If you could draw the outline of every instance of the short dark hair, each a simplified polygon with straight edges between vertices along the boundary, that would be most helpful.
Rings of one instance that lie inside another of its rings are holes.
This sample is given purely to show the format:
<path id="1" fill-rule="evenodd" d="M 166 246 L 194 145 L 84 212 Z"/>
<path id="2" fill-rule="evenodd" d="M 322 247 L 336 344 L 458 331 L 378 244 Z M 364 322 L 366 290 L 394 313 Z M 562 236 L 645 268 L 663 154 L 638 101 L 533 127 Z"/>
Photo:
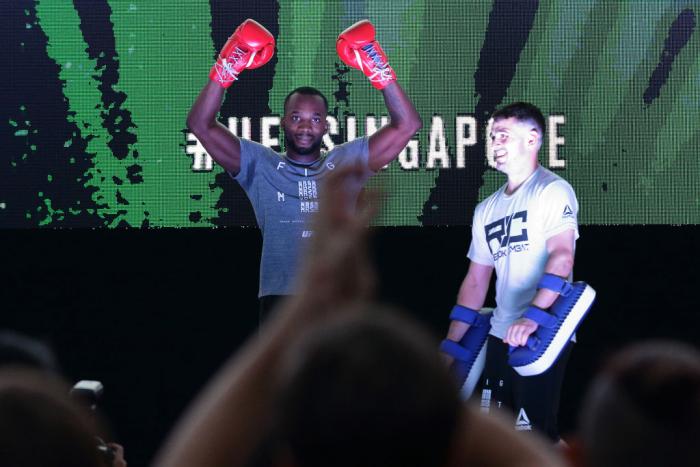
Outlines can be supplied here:
<path id="1" fill-rule="evenodd" d="M 442 466 L 447 463 L 450 447 L 461 411 L 458 389 L 439 358 L 438 347 L 420 326 L 382 306 L 370 305 L 316 327 L 289 354 L 280 386 L 281 400 L 279 427 L 282 441 L 287 443 L 296 462 L 303 467 L 385 467 Z"/>
<path id="2" fill-rule="evenodd" d="M 56 375 L 60 373 L 56 357 L 49 346 L 38 340 L 11 330 L 0 330 L 0 368 L 16 366 L 27 367 L 43 370 Z"/>
<path id="3" fill-rule="evenodd" d="M 283 109 L 286 114 L 286 106 L 292 95 L 297 94 L 305 95 L 320 96 L 323 100 L 326 112 L 329 110 L 328 101 L 324 94 L 317 89 L 312 87 L 307 86 L 303 86 L 295 89 L 290 92 L 286 97 L 283 104 Z"/>
<path id="4" fill-rule="evenodd" d="M 35 369 L 1 369 L 0 374 L 0 449 L 3 465 L 20 465 L 30 467 L 60 467 L 69 465 L 76 467 L 96 467 L 104 465 L 98 451 L 95 435 L 102 434 L 96 421 L 87 410 L 69 397 L 69 387 L 62 381 Z"/>
<path id="5" fill-rule="evenodd" d="M 661 465 L 677 467 L 688 467 L 697 465 L 696 449 L 700 434 L 700 352 L 689 345 L 671 341 L 649 341 L 633 345 L 616 354 L 594 381 L 588 392 L 581 410 L 580 433 L 583 444 L 583 455 L 587 465 L 601 467 L 628 467 L 640 465 Z"/>
<path id="6" fill-rule="evenodd" d="M 496 111 L 492 114 L 492 118 L 494 121 L 502 119 L 514 118 L 518 121 L 523 122 L 530 122 L 534 124 L 539 132 L 541 137 L 543 137 L 546 126 L 545 119 L 541 111 L 535 105 L 524 102 L 517 102 L 508 105 Z"/>

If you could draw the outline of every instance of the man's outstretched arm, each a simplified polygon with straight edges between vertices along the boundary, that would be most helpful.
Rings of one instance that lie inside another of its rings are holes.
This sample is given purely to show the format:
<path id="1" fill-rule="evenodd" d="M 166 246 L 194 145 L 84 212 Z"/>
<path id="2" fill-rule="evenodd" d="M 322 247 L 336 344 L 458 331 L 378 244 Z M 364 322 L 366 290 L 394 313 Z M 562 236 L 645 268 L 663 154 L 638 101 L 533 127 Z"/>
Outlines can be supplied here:
<path id="1" fill-rule="evenodd" d="M 187 126 L 195 135 L 211 157 L 229 172 L 235 175 L 240 171 L 240 140 L 224 126 L 216 120 L 226 89 L 236 80 L 241 71 L 259 67 L 268 62 L 274 53 L 274 38 L 270 32 L 254 20 L 248 19 L 242 23 L 228 39 L 210 73 L 210 80 L 200 93 L 187 117 Z"/>
<path id="2" fill-rule="evenodd" d="M 405 147 L 409 141 L 422 127 L 422 121 L 413 104 L 397 82 L 393 82 L 382 90 L 386 106 L 389 113 L 390 121 L 369 138 L 369 164 L 372 171 L 377 171 L 387 164 L 393 161 Z"/>
<path id="3" fill-rule="evenodd" d="M 369 137 L 369 168 L 375 172 L 395 159 L 411 139 L 422 126 L 422 121 L 414 106 L 403 90 L 396 81 L 396 76 L 393 69 L 389 66 L 386 55 L 375 39 L 375 30 L 372 24 L 365 19 L 352 25 L 339 35 L 336 46 L 339 57 L 349 66 L 359 69 L 367 76 L 374 87 L 382 91 L 390 119 L 389 123 Z"/>
<path id="4" fill-rule="evenodd" d="M 222 124 L 216 120 L 225 91 L 226 90 L 214 81 L 209 81 L 200 93 L 190 111 L 187 118 L 187 125 L 212 158 L 227 171 L 235 175 L 240 171 L 240 140 Z"/>

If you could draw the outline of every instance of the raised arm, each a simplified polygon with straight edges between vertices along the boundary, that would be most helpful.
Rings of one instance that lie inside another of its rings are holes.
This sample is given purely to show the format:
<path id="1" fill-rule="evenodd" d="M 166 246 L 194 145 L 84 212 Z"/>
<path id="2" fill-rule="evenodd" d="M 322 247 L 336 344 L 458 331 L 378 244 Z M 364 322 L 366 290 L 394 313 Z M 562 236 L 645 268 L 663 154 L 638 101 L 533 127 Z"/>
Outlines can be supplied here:
<path id="1" fill-rule="evenodd" d="M 391 120 L 375 133 L 369 137 L 369 164 L 372 171 L 377 171 L 387 164 L 393 161 L 405 147 L 409 141 L 422 127 L 422 121 L 413 104 L 398 83 L 394 82 L 383 89 L 384 100 Z"/>
<path id="2" fill-rule="evenodd" d="M 240 171 L 240 140 L 216 119 L 226 89 L 236 80 L 239 73 L 245 69 L 259 67 L 268 62 L 274 53 L 274 38 L 270 32 L 254 20 L 248 19 L 239 26 L 227 41 L 210 73 L 210 80 L 198 96 L 187 117 L 187 126 L 195 135 L 211 157 L 229 172 L 235 175 Z"/>
<path id="3" fill-rule="evenodd" d="M 220 85 L 213 81 L 209 81 L 200 93 L 187 116 L 187 126 L 197 138 L 212 158 L 227 171 L 235 175 L 240 171 L 240 140 L 222 124 L 216 120 L 225 90 Z"/>
<path id="4" fill-rule="evenodd" d="M 375 30 L 372 24 L 365 19 L 352 25 L 339 35 L 336 46 L 339 57 L 349 66 L 360 69 L 368 77 L 375 88 L 382 90 L 390 119 L 389 123 L 381 128 L 369 138 L 369 168 L 375 172 L 395 159 L 411 139 L 422 126 L 422 121 L 414 106 L 397 82 L 395 73 L 388 63 L 386 55 L 375 39 Z"/>

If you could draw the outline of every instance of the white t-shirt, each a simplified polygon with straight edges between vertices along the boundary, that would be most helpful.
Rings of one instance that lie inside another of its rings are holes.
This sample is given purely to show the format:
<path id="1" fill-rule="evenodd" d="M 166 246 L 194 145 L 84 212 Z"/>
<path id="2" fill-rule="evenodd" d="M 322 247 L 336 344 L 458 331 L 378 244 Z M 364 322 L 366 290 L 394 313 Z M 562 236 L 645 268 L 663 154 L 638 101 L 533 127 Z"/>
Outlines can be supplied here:
<path id="1" fill-rule="evenodd" d="M 563 179 L 539 165 L 531 176 L 511 195 L 505 194 L 506 184 L 478 205 L 475 210 L 472 228 L 472 240 L 467 257 L 473 262 L 494 267 L 496 274 L 496 305 L 491 322 L 491 334 L 499 338 L 503 338 L 509 326 L 522 315 L 534 298 L 537 284 L 543 274 L 548 255 L 546 247 L 547 239 L 568 229 L 574 229 L 576 240 L 579 236 L 577 222 L 578 204 L 572 187 Z"/>

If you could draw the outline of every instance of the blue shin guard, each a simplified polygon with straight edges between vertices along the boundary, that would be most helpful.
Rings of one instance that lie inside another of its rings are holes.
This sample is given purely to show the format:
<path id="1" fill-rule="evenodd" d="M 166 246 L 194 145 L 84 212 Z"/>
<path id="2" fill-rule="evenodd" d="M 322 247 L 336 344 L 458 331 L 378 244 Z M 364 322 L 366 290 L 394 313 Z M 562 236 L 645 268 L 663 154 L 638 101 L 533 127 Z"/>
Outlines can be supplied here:
<path id="1" fill-rule="evenodd" d="M 450 372 L 458 383 L 462 397 L 467 400 L 473 392 L 478 382 L 484 367 L 486 351 L 486 342 L 491 327 L 490 320 L 492 313 L 492 309 L 484 308 L 480 312 L 455 304 L 449 319 L 465 322 L 471 326 L 459 342 L 446 339 L 441 343 L 440 350 L 455 359 L 450 368 Z"/>
<path id="2" fill-rule="evenodd" d="M 531 305 L 522 316 L 538 323 L 538 328 L 528 339 L 526 346 L 510 348 L 509 363 L 521 376 L 531 376 L 543 373 L 553 365 L 593 304 L 596 294 L 595 290 L 583 282 L 571 283 L 559 277 L 549 274 L 544 274 L 537 288 L 545 288 L 558 292 L 559 296 L 547 311 Z"/>

